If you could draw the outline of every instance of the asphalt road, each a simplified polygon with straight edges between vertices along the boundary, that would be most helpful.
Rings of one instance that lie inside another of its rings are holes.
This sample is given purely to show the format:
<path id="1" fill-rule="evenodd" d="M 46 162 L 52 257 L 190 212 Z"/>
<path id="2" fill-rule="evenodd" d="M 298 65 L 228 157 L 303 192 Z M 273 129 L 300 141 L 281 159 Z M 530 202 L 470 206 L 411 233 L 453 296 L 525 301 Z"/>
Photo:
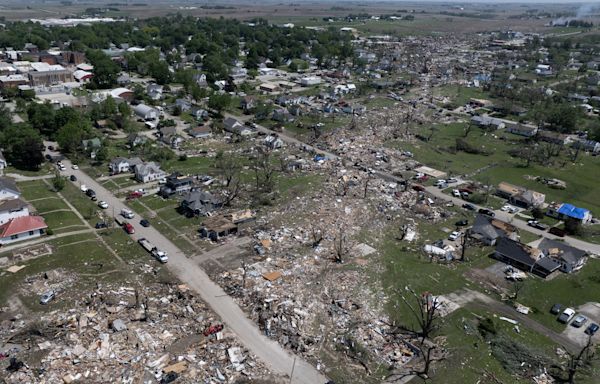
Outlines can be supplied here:
<path id="1" fill-rule="evenodd" d="M 189 258 L 169 240 L 153 227 L 144 228 L 139 223 L 140 217 L 137 213 L 135 219 L 127 220 L 135 226 L 135 233 L 131 237 L 136 241 L 140 238 L 146 238 L 160 249 L 168 253 L 169 261 L 166 265 L 171 272 L 192 289 L 199 293 L 201 297 L 223 321 L 227 327 L 235 333 L 240 341 L 255 355 L 269 366 L 275 373 L 290 375 L 293 369 L 293 375 L 291 383 L 300 384 L 322 384 L 328 380 L 312 366 L 304 360 L 289 353 L 276 342 L 263 335 L 253 321 L 249 319 L 233 300 L 218 285 L 211 281 L 209 277 L 195 262 Z M 75 175 L 78 179 L 77 186 L 84 184 L 95 191 L 98 201 L 106 201 L 110 206 L 105 212 L 110 215 L 114 214 L 118 215 L 123 208 L 129 208 L 110 192 L 81 170 L 71 170 L 71 162 L 65 158 L 63 162 L 68 170 L 61 172 L 65 175 Z"/>

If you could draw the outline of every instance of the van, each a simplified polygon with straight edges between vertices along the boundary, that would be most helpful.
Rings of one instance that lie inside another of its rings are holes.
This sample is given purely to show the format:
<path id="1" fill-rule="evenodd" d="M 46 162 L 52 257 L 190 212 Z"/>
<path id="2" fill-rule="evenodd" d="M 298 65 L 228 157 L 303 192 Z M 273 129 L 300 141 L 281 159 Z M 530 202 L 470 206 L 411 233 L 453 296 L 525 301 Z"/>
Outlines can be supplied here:
<path id="1" fill-rule="evenodd" d="M 135 216 L 133 212 L 131 210 L 127 209 L 122 209 L 120 213 L 122 216 L 128 219 L 133 219 Z"/>

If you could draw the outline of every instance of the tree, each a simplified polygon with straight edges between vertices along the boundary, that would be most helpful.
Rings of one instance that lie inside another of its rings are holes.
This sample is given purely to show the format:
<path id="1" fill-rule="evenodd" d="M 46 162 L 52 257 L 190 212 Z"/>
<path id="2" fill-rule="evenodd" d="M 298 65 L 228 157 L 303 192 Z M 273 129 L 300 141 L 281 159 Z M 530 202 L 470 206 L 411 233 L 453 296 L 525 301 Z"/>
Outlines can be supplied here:
<path id="1" fill-rule="evenodd" d="M 405 290 L 408 296 L 402 293 L 398 293 L 402 302 L 408 307 L 409 311 L 416 323 L 416 326 L 402 326 L 401 329 L 407 330 L 416 336 L 420 338 L 422 342 L 430 337 L 439 328 L 441 319 L 439 312 L 441 302 L 431 294 L 427 292 L 420 296 L 411 288 L 407 286 Z"/>
<path id="2" fill-rule="evenodd" d="M 56 139 L 61 149 L 62 150 L 67 153 L 75 153 L 81 146 L 81 142 L 87 137 L 88 133 L 85 126 L 77 122 L 69 122 L 57 131 Z"/>
<path id="3" fill-rule="evenodd" d="M 52 184 L 54 189 L 54 191 L 59 192 L 63 189 L 64 189 L 66 183 L 64 177 L 61 176 L 59 172 L 55 172 L 55 176 L 52 180 Z"/>
<path id="4" fill-rule="evenodd" d="M 93 88 L 98 88 L 102 89 L 109 88 L 115 84 L 120 70 L 119 66 L 107 55 L 100 50 L 87 50 L 86 56 L 90 63 L 94 68 L 94 75 L 90 83 Z"/>
<path id="5" fill-rule="evenodd" d="M 562 381 L 570 384 L 574 384 L 577 376 L 579 376 L 586 371 L 590 370 L 592 364 L 597 358 L 597 354 L 596 356 L 597 349 L 592 340 L 592 336 L 589 336 L 585 345 L 580 350 L 575 353 L 571 352 L 567 352 L 568 356 L 566 363 L 561 367 L 563 372 L 566 372 L 566 377 L 561 374 L 552 374 L 556 377 Z"/>
<path id="6" fill-rule="evenodd" d="M 219 114 L 230 105 L 232 100 L 230 95 L 225 93 L 222 94 L 214 93 L 209 97 L 208 103 L 208 107 L 214 110 Z"/>
<path id="7" fill-rule="evenodd" d="M 343 263 L 343 261 L 348 252 L 348 243 L 346 234 L 346 230 L 344 224 L 338 222 L 335 235 L 333 240 L 334 252 L 334 259 L 336 263 Z"/>
<path id="8" fill-rule="evenodd" d="M 12 125 L 12 112 L 8 109 L 4 103 L 3 103 L 1 104 L 0 105 L 0 132 L 4 131 L 4 130 Z"/>
<path id="9" fill-rule="evenodd" d="M 122 102 L 118 104 L 118 110 L 119 112 L 122 116 L 127 118 L 128 117 L 131 115 L 131 109 L 128 104 L 129 103 L 123 102 Z"/>
<path id="10" fill-rule="evenodd" d="M 25 124 L 15 124 L 3 130 L 0 134 L 0 145 L 4 150 L 4 154 L 8 162 L 17 168 L 29 170 L 37 170 L 44 161 L 43 151 L 45 147 L 39 132 Z"/>

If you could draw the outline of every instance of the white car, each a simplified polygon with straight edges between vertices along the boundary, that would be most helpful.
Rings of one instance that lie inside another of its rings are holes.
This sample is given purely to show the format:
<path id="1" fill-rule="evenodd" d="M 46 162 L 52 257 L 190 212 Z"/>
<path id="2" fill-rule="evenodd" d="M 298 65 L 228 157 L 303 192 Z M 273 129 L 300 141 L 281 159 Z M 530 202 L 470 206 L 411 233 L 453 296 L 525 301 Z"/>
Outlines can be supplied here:
<path id="1" fill-rule="evenodd" d="M 504 205 L 501 209 L 501 211 L 506 212 L 510 210 L 510 206 L 508 205 Z"/>
<path id="2" fill-rule="evenodd" d="M 58 169 L 61 171 L 65 171 L 66 169 L 66 168 L 63 164 L 59 164 L 61 165 L 58 165 Z"/>
<path id="3" fill-rule="evenodd" d="M 458 231 L 454 231 L 449 235 L 448 239 L 452 241 L 454 241 L 458 239 L 462 234 L 462 233 Z"/>
<path id="4" fill-rule="evenodd" d="M 99 207 L 103 209 L 108 209 L 109 206 L 107 202 L 103 201 L 99 201 L 98 204 Z"/>
<path id="5" fill-rule="evenodd" d="M 88 187 L 86 185 L 82 184 L 80 188 L 81 191 L 85 193 L 86 191 L 87 193 Z"/>
<path id="6" fill-rule="evenodd" d="M 460 191 L 456 189 L 455 188 L 452 192 L 452 195 L 455 197 L 460 198 L 461 196 Z"/>
<path id="7" fill-rule="evenodd" d="M 70 167 L 74 170 L 78 170 L 79 169 L 78 165 L 74 164 Z"/>
<path id="8" fill-rule="evenodd" d="M 576 313 L 574 309 L 570 308 L 566 308 L 558 318 L 558 321 L 566 324 L 567 323 L 574 317 Z"/>

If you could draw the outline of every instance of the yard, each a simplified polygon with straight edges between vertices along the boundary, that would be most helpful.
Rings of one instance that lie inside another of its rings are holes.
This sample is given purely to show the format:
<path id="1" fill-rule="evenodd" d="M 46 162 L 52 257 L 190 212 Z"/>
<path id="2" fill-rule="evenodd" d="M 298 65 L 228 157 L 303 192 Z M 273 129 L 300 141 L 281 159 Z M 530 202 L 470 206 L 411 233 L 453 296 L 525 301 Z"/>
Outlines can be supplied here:
<path id="1" fill-rule="evenodd" d="M 467 123 L 456 123 L 444 125 L 435 125 L 433 134 L 429 142 L 417 141 L 413 143 L 391 142 L 390 146 L 413 152 L 416 160 L 434 168 L 456 175 L 466 175 L 468 179 L 474 179 L 486 184 L 495 186 L 503 181 L 528 188 L 546 194 L 546 202 L 567 202 L 590 210 L 594 213 L 600 211 L 600 204 L 596 192 L 600 187 L 600 180 L 589 175 L 600 174 L 600 158 L 582 153 L 574 163 L 563 153 L 555 162 L 554 167 L 533 163 L 525 168 L 523 160 L 514 158 L 507 154 L 509 150 L 518 148 L 525 143 L 524 138 L 500 130 L 490 133 L 477 128 L 472 128 L 468 136 L 464 138 L 464 134 Z M 488 152 L 487 154 L 473 154 L 455 150 L 456 139 L 465 139 L 472 146 Z M 534 179 L 535 177 L 554 178 L 565 181 L 567 185 L 565 190 L 551 188 L 541 182 Z M 430 128 L 424 128 L 419 134 L 425 137 L 431 134 Z"/>

